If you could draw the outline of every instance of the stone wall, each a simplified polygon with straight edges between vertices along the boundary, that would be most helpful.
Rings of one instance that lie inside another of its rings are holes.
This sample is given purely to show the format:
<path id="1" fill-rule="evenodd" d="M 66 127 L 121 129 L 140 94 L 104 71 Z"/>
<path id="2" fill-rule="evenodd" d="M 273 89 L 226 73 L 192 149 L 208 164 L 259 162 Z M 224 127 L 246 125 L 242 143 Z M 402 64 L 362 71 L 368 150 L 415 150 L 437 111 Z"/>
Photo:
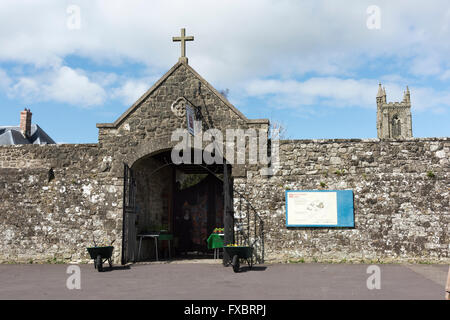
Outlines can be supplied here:
<path id="1" fill-rule="evenodd" d="M 450 236 L 449 189 L 450 177 L 449 166 L 450 142 L 447 138 L 437 139 L 414 139 L 402 141 L 358 140 L 299 140 L 281 141 L 280 148 L 281 167 L 276 175 L 268 178 L 261 177 L 258 171 L 247 171 L 247 178 L 235 178 L 235 188 L 246 196 L 265 221 L 265 247 L 267 260 L 330 261 L 405 261 L 416 262 L 425 261 L 443 263 L 450 262 L 449 256 Z M 285 224 L 285 192 L 287 190 L 309 190 L 314 189 L 337 190 L 352 189 L 354 193 L 355 228 L 287 228 Z"/>
<path id="2" fill-rule="evenodd" d="M 7 262 L 79 262 L 89 260 L 86 247 L 93 245 L 93 235 L 98 242 L 103 239 L 116 240 L 115 260 L 119 261 L 122 231 L 122 180 L 108 175 L 108 164 L 110 159 L 100 157 L 98 145 L 36 145 L 0 146 L 0 261 Z"/>
<path id="3" fill-rule="evenodd" d="M 436 139 L 414 139 L 403 141 L 355 140 L 298 140 L 282 141 L 280 145 L 281 167 L 274 177 L 261 177 L 257 168 L 247 170 L 247 177 L 234 177 L 234 188 L 245 196 L 265 220 L 265 249 L 267 261 L 303 260 L 308 261 L 353 261 L 370 260 L 419 262 L 423 261 L 449 263 L 449 163 L 450 143 L 448 138 Z M 92 245 L 92 238 L 115 240 L 115 261 L 120 262 L 122 234 L 122 178 L 110 171 L 111 157 L 102 154 L 98 145 L 93 145 L 0 146 L 0 261 L 53 261 L 80 262 L 89 260 L 85 247 Z M 286 228 L 285 223 L 285 189 L 293 190 L 318 189 L 336 190 L 349 189 L 354 190 L 355 228 Z"/>

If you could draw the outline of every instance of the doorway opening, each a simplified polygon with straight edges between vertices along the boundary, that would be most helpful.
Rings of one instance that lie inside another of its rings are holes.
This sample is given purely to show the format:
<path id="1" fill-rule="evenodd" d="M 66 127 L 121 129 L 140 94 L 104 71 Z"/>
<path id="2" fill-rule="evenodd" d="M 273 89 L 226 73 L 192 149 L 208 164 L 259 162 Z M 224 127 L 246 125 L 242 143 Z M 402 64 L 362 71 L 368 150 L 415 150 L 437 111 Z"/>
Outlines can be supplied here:
<path id="1" fill-rule="evenodd" d="M 122 263 L 144 261 L 151 261 L 168 259 L 213 258 L 213 250 L 208 250 L 207 239 L 216 228 L 223 228 L 224 220 L 224 205 L 223 164 L 173 164 L 171 160 L 171 149 L 138 159 L 130 169 L 125 164 L 124 213 L 122 256 Z"/>

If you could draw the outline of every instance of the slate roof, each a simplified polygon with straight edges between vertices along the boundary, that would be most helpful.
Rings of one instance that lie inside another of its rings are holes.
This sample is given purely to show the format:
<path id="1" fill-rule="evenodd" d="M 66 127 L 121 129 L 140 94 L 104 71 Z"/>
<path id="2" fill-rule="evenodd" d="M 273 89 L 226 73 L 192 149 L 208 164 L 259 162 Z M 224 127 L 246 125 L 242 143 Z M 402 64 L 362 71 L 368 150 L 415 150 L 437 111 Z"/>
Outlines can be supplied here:
<path id="1" fill-rule="evenodd" d="M 36 124 L 31 124 L 31 135 L 29 138 L 25 138 L 22 134 L 19 126 L 0 126 L 0 145 L 8 145 L 31 144 L 55 144 L 56 142 L 49 136 L 48 136 L 46 132 Z"/>

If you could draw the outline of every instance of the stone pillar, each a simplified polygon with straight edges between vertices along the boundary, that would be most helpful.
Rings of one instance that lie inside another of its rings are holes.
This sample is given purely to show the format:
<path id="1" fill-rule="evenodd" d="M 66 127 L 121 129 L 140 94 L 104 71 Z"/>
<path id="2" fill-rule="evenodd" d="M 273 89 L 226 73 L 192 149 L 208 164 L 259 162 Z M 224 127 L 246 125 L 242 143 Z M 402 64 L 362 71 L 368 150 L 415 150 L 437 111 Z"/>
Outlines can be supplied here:
<path id="1" fill-rule="evenodd" d="M 408 117 L 408 137 L 413 137 L 412 130 L 412 119 L 411 112 L 409 112 Z"/>

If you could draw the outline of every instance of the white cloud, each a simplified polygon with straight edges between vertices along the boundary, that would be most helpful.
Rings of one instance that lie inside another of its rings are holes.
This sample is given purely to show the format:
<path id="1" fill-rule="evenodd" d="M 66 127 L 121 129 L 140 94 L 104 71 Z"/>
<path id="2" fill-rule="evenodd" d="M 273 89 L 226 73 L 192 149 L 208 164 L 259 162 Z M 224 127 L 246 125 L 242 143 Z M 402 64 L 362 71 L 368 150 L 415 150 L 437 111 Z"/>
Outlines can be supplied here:
<path id="1" fill-rule="evenodd" d="M 117 98 L 121 99 L 124 104 L 129 105 L 133 104 L 137 100 L 152 86 L 156 79 L 153 78 L 149 79 L 130 79 L 125 81 L 123 85 L 112 90 L 112 98 Z"/>
<path id="2" fill-rule="evenodd" d="M 124 59 L 142 62 L 149 66 L 163 70 L 174 63 L 179 55 L 179 44 L 172 43 L 171 38 L 179 33 L 180 27 L 186 27 L 189 35 L 194 34 L 196 41 L 188 44 L 187 53 L 193 66 L 203 75 L 214 82 L 226 85 L 250 77 L 278 74 L 288 76 L 312 72 L 325 76 L 341 76 L 377 57 L 388 57 L 400 59 L 421 59 L 411 66 L 410 71 L 415 75 L 431 72 L 420 61 L 436 60 L 436 64 L 445 63 L 450 53 L 448 19 L 450 8 L 449 0 L 435 0 L 432 5 L 422 1 L 394 1 L 380 0 L 376 3 L 381 9 L 381 30 L 368 30 L 366 26 L 367 15 L 366 10 L 372 1 L 350 0 L 343 3 L 332 0 L 312 1 L 231 0 L 221 1 L 200 0 L 188 3 L 182 0 L 164 1 L 117 0 L 75 1 L 80 8 L 81 26 L 80 30 L 70 30 L 66 27 L 68 18 L 67 3 L 48 0 L 39 1 L 9 0 L 0 3 L 0 18 L 2 22 L 0 60 L 32 63 L 41 66 L 54 66 L 60 64 L 67 55 L 74 54 L 94 60 L 100 63 L 119 63 Z"/>
<path id="3" fill-rule="evenodd" d="M 0 69 L 0 89 L 2 90 L 6 90 L 10 85 L 12 81 L 8 75 L 4 70 Z"/>
<path id="4" fill-rule="evenodd" d="M 150 88 L 156 78 L 144 78 L 141 73 L 133 79 L 110 72 L 89 72 L 62 66 L 68 56 L 82 57 L 101 66 L 116 66 L 124 62 L 140 62 L 151 71 L 145 74 L 162 74 L 178 60 L 180 43 L 173 43 L 170 37 L 178 35 L 181 27 L 186 27 L 188 35 L 195 35 L 195 41 L 186 45 L 190 64 L 203 76 L 217 87 L 230 89 L 233 101 L 238 101 L 241 95 L 253 97 L 264 96 L 280 108 L 301 105 L 358 106 L 366 108 L 374 108 L 378 80 L 370 79 L 370 72 L 375 72 L 384 81 L 388 92 L 398 92 L 399 100 L 404 86 L 424 77 L 445 82 L 449 80 L 450 32 L 449 24 L 450 4 L 447 0 L 434 0 L 432 6 L 429 2 L 405 0 L 394 1 L 378 0 L 376 4 L 381 8 L 381 30 L 370 30 L 366 27 L 367 7 L 375 3 L 370 0 L 337 1 L 333 0 L 311 1 L 289 0 L 280 1 L 266 0 L 193 1 L 173 0 L 169 1 L 113 0 L 78 0 L 73 3 L 80 7 L 81 29 L 72 31 L 67 28 L 67 1 L 2 0 L 0 4 L 0 17 L 2 24 L 0 31 L 0 61 L 34 65 L 38 69 L 32 73 L 4 79 L 3 86 L 10 87 L 10 94 L 68 103 L 86 107 L 102 104 L 107 99 L 120 99 L 126 104 L 131 104 Z M 448 108 L 446 94 L 421 83 L 413 94 L 413 107 L 419 110 L 442 110 Z M 310 78 L 302 82 L 291 79 Z"/>
<path id="5" fill-rule="evenodd" d="M 244 94 L 250 97 L 254 97 L 265 98 L 267 103 L 280 109 L 306 107 L 312 107 L 316 108 L 321 106 L 336 107 L 351 107 L 376 108 L 377 81 L 370 79 L 342 79 L 334 77 L 316 77 L 304 81 L 290 80 L 255 80 L 248 83 L 244 90 Z M 439 113 L 450 109 L 450 93 L 443 94 L 437 90 L 427 87 L 410 87 L 412 104 L 412 108 L 418 111 L 423 111 L 428 110 Z M 403 83 L 388 82 L 383 84 L 386 88 L 388 102 L 402 101 L 405 88 Z"/>
<path id="6" fill-rule="evenodd" d="M 81 107 L 89 107 L 102 104 L 105 100 L 106 96 L 105 90 L 99 85 L 93 82 L 86 76 L 82 70 L 75 70 L 63 65 L 62 67 L 33 76 L 23 77 L 18 78 L 16 82 L 9 87 L 8 94 L 11 97 L 21 97 L 26 101 L 30 102 L 43 101 L 53 101 L 75 105 Z"/>
<path id="7" fill-rule="evenodd" d="M 415 75 L 422 76 L 432 76 L 441 74 L 442 72 L 441 62 L 439 58 L 430 54 L 429 56 L 423 57 L 418 57 L 413 60 L 411 64 L 411 73 Z"/>
<path id="8" fill-rule="evenodd" d="M 412 88 L 411 91 L 412 109 L 419 111 L 427 111 L 429 110 L 435 113 L 442 113 L 450 111 L 450 92 L 440 92 L 434 89 L 425 87 L 426 88 Z"/>
<path id="9" fill-rule="evenodd" d="M 106 95 L 104 89 L 96 83 L 91 82 L 87 76 L 83 75 L 80 71 L 72 69 L 63 65 L 56 73 L 54 78 L 52 78 L 50 83 L 43 86 L 44 94 L 46 96 L 54 101 L 65 102 L 76 105 L 87 106 L 99 105 L 104 102 Z"/>
<path id="10" fill-rule="evenodd" d="M 39 94 L 39 88 L 38 81 L 32 78 L 26 77 L 21 77 L 23 78 L 19 78 L 17 82 L 13 85 L 11 87 L 7 92 L 7 93 L 10 97 L 19 96 L 26 98 L 27 100 Z"/>
<path id="11" fill-rule="evenodd" d="M 257 80 L 250 82 L 246 88 L 247 95 L 252 96 L 267 96 L 280 108 L 316 105 L 321 104 L 338 107 L 351 106 L 366 107 L 371 108 L 374 104 L 377 86 L 375 81 L 368 80 L 341 79 L 333 77 L 327 77 L 325 78 L 312 78 L 305 81 L 287 80 Z"/>
<path id="12" fill-rule="evenodd" d="M 450 69 L 446 70 L 445 70 L 440 77 L 441 80 L 445 81 L 450 79 Z"/>

